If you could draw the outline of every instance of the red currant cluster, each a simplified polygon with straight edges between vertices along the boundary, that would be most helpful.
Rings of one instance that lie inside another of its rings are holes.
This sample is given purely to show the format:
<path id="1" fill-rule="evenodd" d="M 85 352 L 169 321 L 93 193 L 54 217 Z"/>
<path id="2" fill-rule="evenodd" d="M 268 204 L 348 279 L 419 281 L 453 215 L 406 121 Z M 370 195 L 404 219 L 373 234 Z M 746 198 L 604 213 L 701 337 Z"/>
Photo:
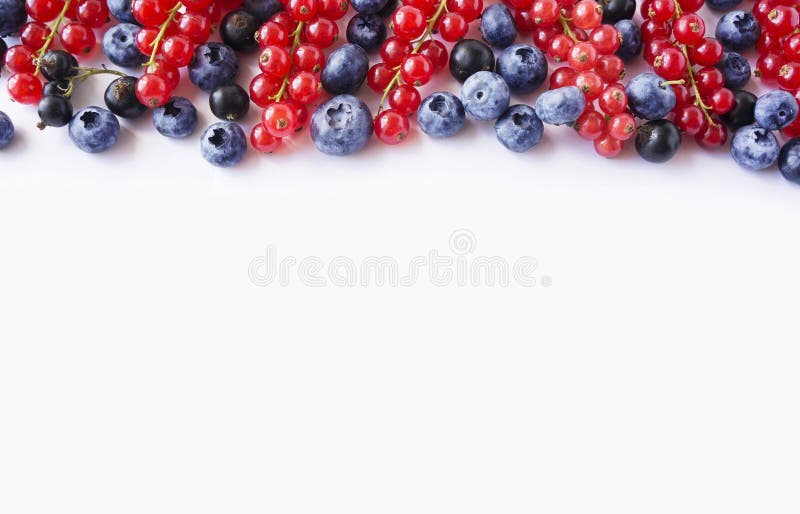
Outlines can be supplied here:
<path id="1" fill-rule="evenodd" d="M 800 14 L 794 0 L 758 0 L 753 6 L 753 15 L 762 27 L 762 32 L 757 45 L 759 57 L 756 63 L 755 75 L 766 81 L 776 81 L 779 88 L 793 93 L 800 104 L 800 34 L 798 30 L 800 26 Z M 788 137 L 795 137 L 800 136 L 800 121 L 796 120 L 781 131 Z"/>
<path id="2" fill-rule="evenodd" d="M 140 52 L 151 57 L 145 64 L 145 73 L 138 80 L 136 86 L 136 96 L 142 104 L 151 107 L 156 107 L 166 104 L 180 81 L 179 69 L 188 66 L 192 59 L 196 45 L 204 43 L 210 37 L 212 24 L 219 22 L 223 12 L 236 8 L 242 0 L 213 1 L 209 0 L 183 0 L 179 2 L 172 0 L 132 0 L 132 11 L 135 18 L 143 27 L 136 36 L 136 44 Z"/>
<path id="3" fill-rule="evenodd" d="M 317 101 L 322 93 L 320 75 L 326 60 L 323 50 L 330 47 L 337 39 L 339 33 L 336 21 L 344 16 L 349 8 L 349 0 L 287 0 L 284 4 L 285 10 L 276 14 L 259 28 L 256 38 L 261 49 L 258 60 L 261 73 L 252 79 L 249 89 L 251 100 L 263 109 L 262 122 L 254 126 L 250 134 L 251 145 L 259 152 L 268 153 L 276 150 L 282 140 L 302 128 L 308 121 L 307 106 Z"/>
<path id="4" fill-rule="evenodd" d="M 368 87 L 378 94 L 382 94 L 374 126 L 376 136 L 384 143 L 394 145 L 406 140 L 409 130 L 409 116 L 416 112 L 421 102 L 421 97 L 417 88 L 429 82 L 434 73 L 445 67 L 448 61 L 448 51 L 441 42 L 433 38 L 433 33 L 437 31 L 444 41 L 455 42 L 465 36 L 472 21 L 476 20 L 483 10 L 483 0 L 403 0 L 403 4 L 394 11 L 391 18 L 394 36 L 386 39 L 380 49 L 381 61 L 369 69 L 367 76 Z M 388 102 L 389 108 L 384 110 Z"/>
<path id="5" fill-rule="evenodd" d="M 701 146 L 708 148 L 719 147 L 725 143 L 728 135 L 726 127 L 717 117 L 730 111 L 735 103 L 734 92 L 724 87 L 725 79 L 721 71 L 715 67 L 722 57 L 723 48 L 715 38 L 705 37 L 705 21 L 695 12 L 704 5 L 704 0 L 646 0 L 641 7 L 641 13 L 644 19 L 641 29 L 644 45 L 644 58 L 653 68 L 657 74 L 671 84 L 676 96 L 676 105 L 674 111 L 674 122 L 681 131 L 694 137 Z"/>
<path id="6" fill-rule="evenodd" d="M 536 0 L 529 5 L 529 17 L 533 24 L 533 42 L 557 63 L 564 62 L 568 65 L 556 69 L 550 77 L 550 89 L 577 85 L 583 92 L 587 101 L 587 108 L 575 123 L 575 128 L 581 137 L 593 141 L 596 152 L 604 157 L 614 157 L 620 153 L 625 142 L 634 135 L 636 128 L 635 121 L 629 109 L 624 86 L 619 82 L 625 74 L 624 62 L 615 53 L 621 45 L 620 34 L 614 26 L 602 23 L 602 7 L 594 0 Z M 516 0 L 516 8 L 525 8 L 524 0 Z"/>
<path id="7" fill-rule="evenodd" d="M 23 25 L 20 31 L 20 44 L 9 48 L 4 59 L 5 66 L 13 75 L 9 78 L 8 89 L 10 95 L 15 101 L 25 104 L 37 104 L 42 96 L 42 84 L 39 78 L 39 67 L 38 62 L 53 45 L 56 34 L 63 49 L 73 55 L 87 54 L 95 47 L 96 37 L 93 29 L 101 27 L 109 20 L 109 11 L 105 0 L 27 0 L 25 5 L 28 16 L 33 20 Z"/>

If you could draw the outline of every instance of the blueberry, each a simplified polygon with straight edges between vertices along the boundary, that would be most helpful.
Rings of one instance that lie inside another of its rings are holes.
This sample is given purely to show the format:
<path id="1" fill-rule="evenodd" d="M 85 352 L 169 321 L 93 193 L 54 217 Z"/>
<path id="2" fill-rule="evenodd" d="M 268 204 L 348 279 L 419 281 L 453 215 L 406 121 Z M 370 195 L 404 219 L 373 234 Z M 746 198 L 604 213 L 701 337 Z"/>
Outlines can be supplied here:
<path id="1" fill-rule="evenodd" d="M 574 122 L 584 112 L 586 105 L 586 100 L 582 91 L 577 86 L 567 86 L 543 92 L 537 99 L 535 106 L 535 111 L 538 117 L 545 123 L 553 125 L 561 125 Z"/>
<path id="2" fill-rule="evenodd" d="M 542 121 L 537 116 L 534 109 L 527 105 L 518 104 L 508 108 L 495 123 L 495 132 L 498 140 L 507 148 L 515 152 L 524 152 L 536 146 L 542 139 L 544 130 Z"/>
<path id="3" fill-rule="evenodd" d="M 741 166 L 747 169 L 758 170 L 770 167 L 778 158 L 780 150 L 780 145 L 772 132 L 764 128 L 753 125 L 743 127 L 736 131 L 732 139 L 730 152 L 734 160 Z"/>
<path id="4" fill-rule="evenodd" d="M 366 76 L 369 66 L 369 59 L 363 48 L 354 44 L 345 44 L 330 54 L 320 77 L 324 89 L 332 94 L 347 94 L 354 93 L 362 84 Z"/>
<path id="5" fill-rule="evenodd" d="M 90 106 L 77 112 L 70 121 L 68 130 L 70 138 L 77 147 L 87 153 L 98 153 L 106 151 L 115 144 L 119 136 L 120 126 L 116 116 L 106 109 L 94 106 Z"/>
<path id="6" fill-rule="evenodd" d="M 516 26 L 512 15 L 507 7 L 502 4 L 492 4 L 485 9 L 481 17 L 480 26 L 480 31 L 483 37 L 490 45 L 500 48 L 505 48 L 511 45 L 516 38 L 517 34 Z"/>
<path id="7" fill-rule="evenodd" d="M 753 94 L 747 91 L 741 90 L 734 90 L 734 97 L 735 99 L 733 108 L 727 113 L 720 115 L 720 118 L 730 129 L 735 130 L 741 127 L 755 123 L 755 118 L 754 114 L 757 97 Z"/>
<path id="8" fill-rule="evenodd" d="M 27 14 L 25 6 L 25 0 L 0 0 L 0 36 L 4 36 L 17 33 L 27 20 Z"/>
<path id="9" fill-rule="evenodd" d="M 464 82 L 461 92 L 461 100 L 467 114 L 476 120 L 485 121 L 497 119 L 508 107 L 510 102 L 510 91 L 508 86 L 501 76 L 495 73 L 487 71 L 481 71 L 472 75 Z"/>
<path id="10" fill-rule="evenodd" d="M 431 137 L 440 138 L 451 137 L 460 131 L 465 122 L 465 109 L 460 99 L 449 92 L 435 92 L 423 100 L 417 112 L 417 121 L 422 131 Z"/>
<path id="11" fill-rule="evenodd" d="M 782 90 L 773 90 L 763 95 L 756 101 L 754 115 L 756 121 L 758 125 L 768 130 L 776 130 L 784 128 L 795 120 L 798 114 L 798 105 L 796 100 L 792 94 Z"/>
<path id="12" fill-rule="evenodd" d="M 373 52 L 378 50 L 386 38 L 387 30 L 384 20 L 380 16 L 376 15 L 357 14 L 352 17 L 348 23 L 346 30 L 346 34 L 348 42 L 358 45 L 367 52 Z"/>
<path id="13" fill-rule="evenodd" d="M 243 4 L 243 9 L 254 15 L 262 23 L 267 21 L 275 14 L 284 10 L 283 6 L 279 0 L 245 0 Z"/>
<path id="14" fill-rule="evenodd" d="M 118 21 L 125 23 L 130 23 L 139 24 L 132 13 L 132 0 L 107 0 L 107 6 L 109 10 Z"/>
<path id="15" fill-rule="evenodd" d="M 311 118 L 311 138 L 318 150 L 326 154 L 339 156 L 352 154 L 365 146 L 373 133 L 372 115 L 365 103 L 358 98 L 351 95 L 338 95 L 323 103 L 313 114 Z"/>
<path id="16" fill-rule="evenodd" d="M 119 23 L 108 30 L 103 37 L 102 48 L 104 53 L 112 63 L 118 66 L 133 68 L 140 65 L 146 60 L 139 50 L 136 44 L 136 36 L 141 29 L 138 25 L 127 23 Z"/>
<path id="17" fill-rule="evenodd" d="M 449 60 L 449 68 L 453 77 L 460 82 L 464 82 L 471 75 L 479 71 L 494 71 L 495 67 L 495 57 L 491 48 L 479 40 L 471 39 L 463 39 L 454 46 L 451 52 Z"/>
<path id="18" fill-rule="evenodd" d="M 751 68 L 747 59 L 737 52 L 729 51 L 731 52 L 725 52 L 716 67 L 721 70 L 725 79 L 725 87 L 732 89 L 740 89 L 746 85 L 750 79 L 751 75 Z"/>
<path id="19" fill-rule="evenodd" d="M 784 145 L 779 154 L 778 163 L 780 171 L 784 178 L 799 185 L 800 183 L 800 138 L 796 137 L 791 139 Z"/>
<path id="20" fill-rule="evenodd" d="M 626 93 L 628 97 L 629 106 L 634 114 L 649 120 L 661 119 L 673 110 L 676 103 L 676 97 L 670 85 L 661 85 L 666 80 L 653 73 L 643 73 L 630 80 L 626 87 Z"/>
<path id="21" fill-rule="evenodd" d="M 176 96 L 170 99 L 164 106 L 154 109 L 153 114 L 153 125 L 159 133 L 167 137 L 174 138 L 184 138 L 192 134 L 197 126 L 198 120 L 196 109 L 188 99 Z"/>
<path id="22" fill-rule="evenodd" d="M 130 76 L 118 78 L 111 82 L 107 88 L 104 95 L 104 100 L 107 107 L 111 112 L 120 117 L 130 119 L 137 118 L 143 114 L 147 109 L 138 99 L 135 93 L 137 78 Z"/>
<path id="23" fill-rule="evenodd" d="M 635 22 L 627 19 L 618 21 L 615 26 L 619 33 L 621 38 L 621 45 L 615 54 L 626 62 L 629 62 L 639 55 L 642 49 L 643 42 L 639 25 Z"/>
<path id="24" fill-rule="evenodd" d="M 759 23 L 750 12 L 738 10 L 729 12 L 719 19 L 716 28 L 715 34 L 720 43 L 728 50 L 741 51 L 753 48 L 757 42 L 761 34 L 761 28 Z"/>
<path id="25" fill-rule="evenodd" d="M 544 82 L 547 76 L 548 66 L 545 55 L 538 49 L 532 46 L 523 44 L 518 44 L 507 47 L 497 59 L 497 73 L 501 75 L 508 85 L 509 89 L 515 93 L 529 93 L 539 88 Z"/>
<path id="26" fill-rule="evenodd" d="M 600 3 L 603 9 L 602 18 L 602 23 L 612 25 L 623 19 L 630 20 L 633 16 L 636 10 L 636 0 L 600 0 Z"/>
<path id="27" fill-rule="evenodd" d="M 718 11 L 728 11 L 740 4 L 742 0 L 706 0 L 705 4 L 713 10 Z"/>
<path id="28" fill-rule="evenodd" d="M 372 14 L 377 14 L 385 7 L 389 0 L 352 0 L 351 3 L 352 6 L 358 13 L 371 15 Z"/>
<path id="29" fill-rule="evenodd" d="M 675 124 L 671 121 L 663 119 L 659 119 L 642 124 L 637 130 L 635 136 L 635 147 L 638 154 L 645 160 L 649 162 L 658 163 L 666 162 L 673 157 L 680 147 L 681 141 L 681 135 L 679 130 Z"/>
<path id="30" fill-rule="evenodd" d="M 12 122 L 8 115 L 1 111 L 0 112 L 0 149 L 7 147 L 13 139 L 15 130 Z"/>
<path id="31" fill-rule="evenodd" d="M 212 42 L 197 46 L 192 62 L 188 65 L 188 74 L 191 82 L 201 89 L 209 93 L 220 86 L 231 84 L 235 81 L 239 71 L 239 61 L 234 50 L 228 46 L 221 43 Z"/>
<path id="32" fill-rule="evenodd" d="M 247 146 L 246 137 L 242 129 L 238 124 L 231 122 L 218 122 L 208 127 L 204 132 L 201 139 L 201 152 L 204 159 L 213 165 L 219 167 L 229 167 L 233 166 L 242 160 L 246 152 Z"/>

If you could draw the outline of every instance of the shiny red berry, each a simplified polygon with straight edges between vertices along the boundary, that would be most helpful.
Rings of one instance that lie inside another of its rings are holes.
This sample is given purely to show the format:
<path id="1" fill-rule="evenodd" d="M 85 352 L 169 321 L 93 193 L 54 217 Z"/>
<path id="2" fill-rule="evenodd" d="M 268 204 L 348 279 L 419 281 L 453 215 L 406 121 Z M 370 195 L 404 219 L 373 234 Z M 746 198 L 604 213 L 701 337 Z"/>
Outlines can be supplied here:
<path id="1" fill-rule="evenodd" d="M 375 133 L 379 140 L 386 144 L 393 145 L 401 143 L 407 138 L 409 131 L 409 122 L 407 117 L 391 109 L 382 111 L 375 119 L 374 124 Z"/>

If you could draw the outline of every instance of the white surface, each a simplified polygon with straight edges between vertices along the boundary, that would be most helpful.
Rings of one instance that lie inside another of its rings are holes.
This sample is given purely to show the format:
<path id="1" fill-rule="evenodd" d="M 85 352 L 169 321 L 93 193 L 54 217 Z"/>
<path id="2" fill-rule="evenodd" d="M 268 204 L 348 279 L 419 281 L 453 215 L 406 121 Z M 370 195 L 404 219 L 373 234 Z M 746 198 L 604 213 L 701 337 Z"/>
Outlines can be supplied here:
<path id="1" fill-rule="evenodd" d="M 160 138 L 144 119 L 125 126 L 120 144 L 102 157 L 80 154 L 61 130 L 35 131 L 33 110 L 11 105 L 2 93 L 0 106 L 16 120 L 20 138 L 0 159 L 0 513 L 47 513 L 444 513 L 796 513 L 800 432 L 797 324 L 799 191 L 776 173 L 743 172 L 724 153 L 708 154 L 688 142 L 667 166 L 645 165 L 630 147 L 620 159 L 604 161 L 567 129 L 551 130 L 535 152 L 515 156 L 497 145 L 490 126 L 473 123 L 457 139 L 439 142 L 416 135 L 402 147 L 386 148 L 377 143 L 350 159 L 323 158 L 305 139 L 273 156 L 250 155 L 236 170 L 211 169 L 200 158 L 196 138 L 178 143 Z M 448 239 L 455 229 L 469 229 L 477 240 L 473 256 L 536 257 L 537 287 L 435 287 L 422 277 L 414 287 L 308 287 L 293 274 L 288 287 L 252 285 L 248 266 L 272 244 L 280 256 L 362 259 L 389 255 L 403 265 L 433 249 L 451 256 Z M 103 79 L 95 79 L 95 93 L 80 95 L 76 103 L 99 102 Z"/>

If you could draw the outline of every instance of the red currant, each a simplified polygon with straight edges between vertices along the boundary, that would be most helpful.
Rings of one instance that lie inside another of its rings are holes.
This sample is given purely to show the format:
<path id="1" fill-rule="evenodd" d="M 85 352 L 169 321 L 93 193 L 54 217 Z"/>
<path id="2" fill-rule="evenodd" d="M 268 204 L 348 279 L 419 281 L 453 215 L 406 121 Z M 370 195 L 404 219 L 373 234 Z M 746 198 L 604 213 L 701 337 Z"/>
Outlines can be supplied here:
<path id="1" fill-rule="evenodd" d="M 374 126 L 375 133 L 378 138 L 386 144 L 392 145 L 399 144 L 407 138 L 409 131 L 409 122 L 407 117 L 391 109 L 382 111 L 375 119 Z"/>
<path id="2" fill-rule="evenodd" d="M 576 121 L 574 127 L 580 137 L 589 140 L 595 140 L 603 134 L 605 127 L 605 121 L 602 115 L 590 108 L 585 111 Z"/>
<path id="3" fill-rule="evenodd" d="M 74 55 L 87 54 L 94 48 L 96 41 L 96 37 L 93 30 L 81 23 L 73 22 L 67 24 L 61 29 L 60 38 L 63 48 Z"/>
<path id="4" fill-rule="evenodd" d="M 403 61 L 400 69 L 401 77 L 405 83 L 420 86 L 429 82 L 433 74 L 433 66 L 430 60 L 427 56 L 420 54 L 415 54 L 406 57 Z"/>
<path id="5" fill-rule="evenodd" d="M 262 122 L 252 128 L 250 135 L 250 143 L 253 149 L 261 153 L 272 153 L 281 145 L 281 139 L 274 136 L 266 129 Z"/>
<path id="6" fill-rule="evenodd" d="M 169 99 L 172 91 L 166 79 L 160 75 L 152 73 L 146 73 L 137 80 L 135 93 L 139 102 L 146 106 L 153 108 L 164 105 Z"/>
<path id="7" fill-rule="evenodd" d="M 263 50 L 259 56 L 258 63 L 259 67 L 263 73 L 275 77 L 284 77 L 289 71 L 291 67 L 291 58 L 288 52 L 283 48 L 275 46 L 269 46 Z"/>
<path id="8" fill-rule="evenodd" d="M 42 91 L 43 87 L 41 81 L 31 73 L 17 73 L 8 78 L 7 87 L 10 97 L 15 101 L 22 104 L 37 104 L 40 100 L 42 96 Z"/>
<path id="9" fill-rule="evenodd" d="M 421 36 L 425 30 L 426 24 L 426 16 L 421 10 L 415 7 L 405 5 L 398 8 L 392 16 L 392 22 L 394 27 L 394 31 L 396 36 L 409 41 L 413 41 Z"/>
<path id="10" fill-rule="evenodd" d="M 264 111 L 262 117 L 262 123 L 269 133 L 275 137 L 282 138 L 291 135 L 295 130 L 298 124 L 296 109 L 287 102 L 275 102 L 267 107 Z"/>
<path id="11" fill-rule="evenodd" d="M 388 101 L 392 109 L 405 116 L 409 116 L 417 111 L 421 102 L 421 96 L 419 92 L 415 87 L 404 84 L 393 89 L 389 94 Z"/>

